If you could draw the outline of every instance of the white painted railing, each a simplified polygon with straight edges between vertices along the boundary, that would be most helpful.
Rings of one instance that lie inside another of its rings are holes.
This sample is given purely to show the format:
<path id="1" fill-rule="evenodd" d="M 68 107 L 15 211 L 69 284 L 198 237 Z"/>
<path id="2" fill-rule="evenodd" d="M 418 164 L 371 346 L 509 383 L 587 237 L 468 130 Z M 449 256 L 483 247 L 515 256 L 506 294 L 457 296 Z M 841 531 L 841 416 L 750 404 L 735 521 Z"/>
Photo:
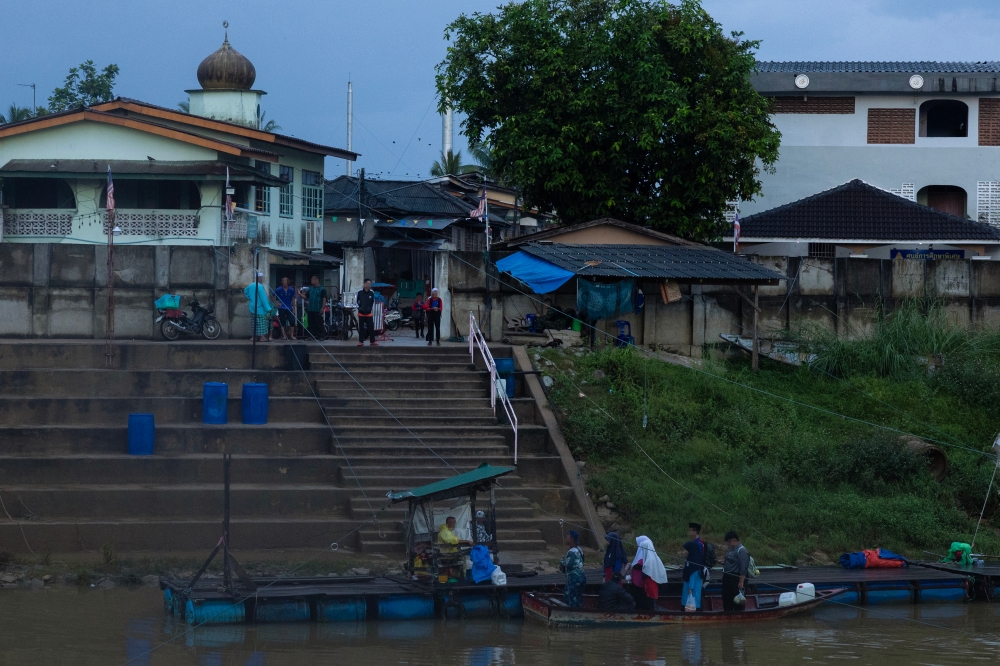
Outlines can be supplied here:
<path id="1" fill-rule="evenodd" d="M 501 403 L 509 419 L 514 431 L 514 463 L 517 464 L 518 450 L 518 424 L 516 415 L 505 390 L 501 390 L 498 381 L 496 364 L 475 319 L 474 315 L 470 310 L 469 325 L 469 350 L 471 361 L 475 362 L 475 349 L 478 348 L 490 373 L 491 397 L 491 406 L 496 416 L 496 399 L 499 394 Z M 506 381 L 514 381 L 513 375 Z"/>

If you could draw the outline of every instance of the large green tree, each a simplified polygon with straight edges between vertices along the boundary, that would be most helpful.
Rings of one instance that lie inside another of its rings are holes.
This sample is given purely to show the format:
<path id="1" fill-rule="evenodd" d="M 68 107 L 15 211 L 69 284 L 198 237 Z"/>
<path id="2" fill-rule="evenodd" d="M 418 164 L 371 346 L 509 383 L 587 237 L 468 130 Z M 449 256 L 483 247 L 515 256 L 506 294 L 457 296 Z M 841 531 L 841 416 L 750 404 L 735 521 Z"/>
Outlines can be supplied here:
<path id="1" fill-rule="evenodd" d="M 83 105 L 87 106 L 109 101 L 114 98 L 113 91 L 114 81 L 119 72 L 119 67 L 114 64 L 109 64 L 99 73 L 92 60 L 88 60 L 77 67 L 71 68 L 66 79 L 63 87 L 57 87 L 48 99 L 50 112 L 57 112 Z"/>
<path id="2" fill-rule="evenodd" d="M 527 0 L 502 6 L 496 14 L 462 15 L 447 28 L 445 37 L 451 41 L 445 60 L 437 67 L 437 86 L 442 110 L 448 105 L 467 116 L 462 127 L 472 146 L 487 140 L 492 152 L 492 167 L 521 189 L 527 205 L 555 211 L 568 223 L 610 214 L 694 238 L 716 238 L 725 228 L 723 217 L 728 201 L 750 198 L 760 192 L 759 169 L 770 169 L 777 158 L 780 136 L 768 118 L 769 103 L 750 86 L 758 42 L 742 40 L 739 32 L 726 37 L 721 28 L 695 0 L 682 0 L 678 6 L 655 0 Z"/>

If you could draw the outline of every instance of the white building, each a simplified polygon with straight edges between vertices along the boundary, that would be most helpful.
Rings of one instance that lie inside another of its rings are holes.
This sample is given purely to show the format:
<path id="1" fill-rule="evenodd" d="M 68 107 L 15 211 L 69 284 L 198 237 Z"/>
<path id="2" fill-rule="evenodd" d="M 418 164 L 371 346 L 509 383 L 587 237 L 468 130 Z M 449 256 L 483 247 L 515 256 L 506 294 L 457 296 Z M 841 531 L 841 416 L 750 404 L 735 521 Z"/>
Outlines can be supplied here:
<path id="1" fill-rule="evenodd" d="M 327 155 L 356 161 L 355 153 L 259 129 L 263 91 L 252 89 L 256 74 L 251 62 L 232 48 L 227 40 L 200 64 L 197 74 L 201 88 L 190 92 L 190 114 L 125 98 L 0 126 L 0 212 L 4 242 L 94 243 L 107 241 L 106 189 L 109 166 L 115 182 L 116 226 L 122 228 L 118 243 L 212 245 L 251 243 L 289 254 L 323 250 L 324 159 Z M 227 171 L 236 207 L 230 222 L 225 213 Z"/>
<path id="2" fill-rule="evenodd" d="M 857 179 L 950 214 L 1000 224 L 1000 93 L 997 88 L 1000 62 L 760 62 L 751 83 L 762 94 L 775 100 L 772 120 L 782 135 L 779 158 L 774 174 L 762 173 L 763 194 L 752 201 L 739 204 L 742 217 L 814 195 Z"/>

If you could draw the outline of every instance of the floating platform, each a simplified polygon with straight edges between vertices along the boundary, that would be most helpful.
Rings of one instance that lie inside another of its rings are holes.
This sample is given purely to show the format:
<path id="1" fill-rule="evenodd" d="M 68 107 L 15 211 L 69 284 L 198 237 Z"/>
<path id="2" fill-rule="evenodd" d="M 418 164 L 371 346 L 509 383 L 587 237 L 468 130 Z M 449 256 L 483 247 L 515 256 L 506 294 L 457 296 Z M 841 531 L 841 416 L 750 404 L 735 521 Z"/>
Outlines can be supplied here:
<path id="1" fill-rule="evenodd" d="M 188 581 L 169 577 L 161 579 L 166 610 L 191 625 L 224 623 L 305 621 L 328 622 L 446 618 L 523 618 L 521 592 L 559 592 L 564 585 L 565 575 L 509 572 L 506 587 L 466 582 L 447 584 L 411 580 L 403 576 L 269 577 L 252 578 L 258 589 L 231 595 L 217 578 L 201 579 L 193 589 L 187 590 Z M 960 602 L 973 598 L 992 599 L 979 590 L 1000 580 L 1000 567 L 961 568 L 927 564 L 897 569 L 847 570 L 838 567 L 766 568 L 752 584 L 759 593 L 794 591 L 798 583 L 812 582 L 818 591 L 843 588 L 847 591 L 833 598 L 830 603 L 865 605 Z M 680 571 L 669 571 L 669 582 L 661 588 L 661 596 L 680 595 Z M 604 577 L 602 569 L 587 570 L 587 593 L 595 594 Z M 714 571 L 708 594 L 721 594 L 720 573 Z"/>

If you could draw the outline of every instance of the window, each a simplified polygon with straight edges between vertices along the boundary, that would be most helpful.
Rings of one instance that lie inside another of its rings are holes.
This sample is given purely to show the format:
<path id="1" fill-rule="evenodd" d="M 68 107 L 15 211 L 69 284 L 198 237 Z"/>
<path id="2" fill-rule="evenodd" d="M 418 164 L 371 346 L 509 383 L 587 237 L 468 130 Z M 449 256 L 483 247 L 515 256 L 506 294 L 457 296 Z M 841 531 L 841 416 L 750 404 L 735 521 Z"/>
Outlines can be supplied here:
<path id="1" fill-rule="evenodd" d="M 117 209 L 162 210 L 197 210 L 201 208 L 199 187 L 192 181 L 129 180 L 124 178 L 116 178 L 114 182 L 115 191 L 114 193 L 115 205 Z M 107 189 L 106 184 L 102 190 L 100 208 L 107 208 Z"/>
<path id="2" fill-rule="evenodd" d="M 270 187 L 257 185 L 255 188 L 254 211 L 268 216 L 271 212 L 271 200 Z M 256 168 L 267 175 L 271 174 L 270 163 L 259 161 L 256 164 Z"/>
<path id="3" fill-rule="evenodd" d="M 965 103 L 955 100 L 930 100 L 920 105 L 920 118 L 919 137 L 968 137 L 968 107 Z"/>
<path id="4" fill-rule="evenodd" d="M 1000 146 L 1000 98 L 981 98 L 979 101 L 979 115 L 978 144 L 981 146 Z"/>
<path id="5" fill-rule="evenodd" d="M 855 97 L 818 97 L 796 96 L 780 96 L 773 98 L 773 113 L 778 114 L 855 114 Z"/>
<path id="6" fill-rule="evenodd" d="M 8 178 L 2 179 L 2 195 L 0 201 L 4 206 L 14 209 L 76 209 L 76 204 L 73 192 L 67 182 L 59 179 L 39 178 Z"/>
<path id="7" fill-rule="evenodd" d="M 915 129 L 916 116 L 915 109 L 909 108 L 869 108 L 868 113 L 867 144 L 915 144 Z"/>
<path id="8" fill-rule="evenodd" d="M 835 254 L 836 246 L 831 243 L 816 243 L 810 242 L 808 245 L 808 258 L 832 259 L 835 258 Z"/>
<path id="9" fill-rule="evenodd" d="M 962 187 L 943 185 L 933 185 L 922 188 L 917 194 L 917 202 L 940 212 L 951 214 L 961 217 L 965 217 L 966 213 L 967 193 Z"/>
<path id="10" fill-rule="evenodd" d="M 288 182 L 279 189 L 279 214 L 284 217 L 292 217 L 294 213 L 293 203 L 294 195 L 294 168 L 287 166 L 279 166 L 279 177 Z"/>
<path id="11" fill-rule="evenodd" d="M 324 204 L 322 173 L 302 170 L 302 217 L 305 219 L 319 219 L 322 217 Z"/>

